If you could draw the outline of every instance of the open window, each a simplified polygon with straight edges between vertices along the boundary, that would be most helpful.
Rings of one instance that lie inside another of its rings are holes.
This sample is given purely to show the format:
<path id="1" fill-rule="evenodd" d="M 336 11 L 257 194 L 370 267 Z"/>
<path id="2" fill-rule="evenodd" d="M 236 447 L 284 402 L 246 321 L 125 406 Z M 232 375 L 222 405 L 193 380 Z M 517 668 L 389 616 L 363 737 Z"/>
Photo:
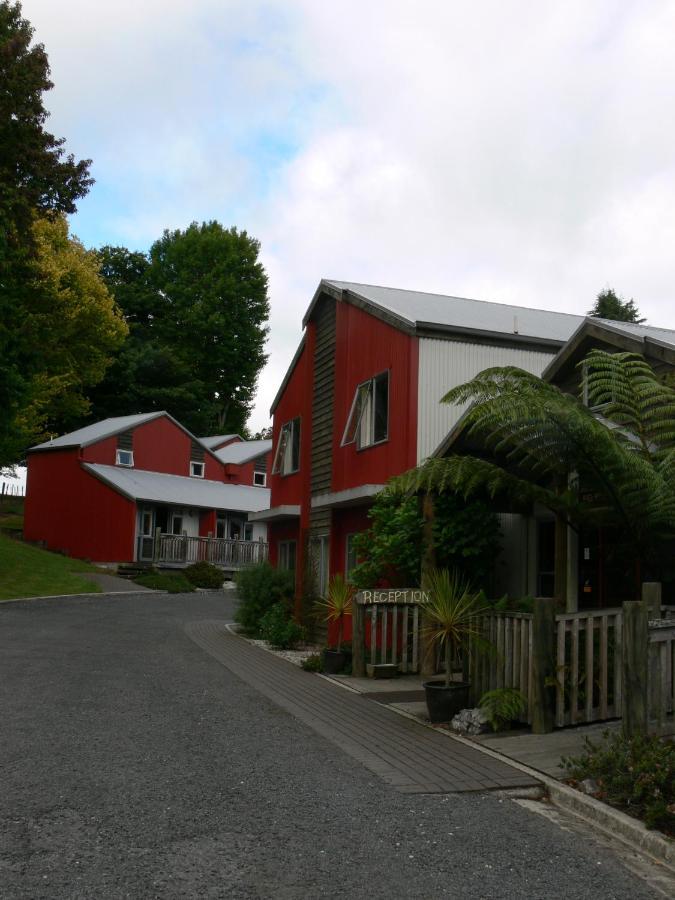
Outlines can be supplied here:
<path id="1" fill-rule="evenodd" d="M 286 475 L 299 471 L 300 437 L 300 417 L 285 423 L 282 427 L 274 458 L 273 470 L 274 474 Z"/>
<path id="2" fill-rule="evenodd" d="M 358 450 L 388 440 L 389 392 L 389 371 L 385 371 L 358 385 L 355 393 L 347 422 L 342 438 L 341 447 L 352 443 L 356 444 Z"/>

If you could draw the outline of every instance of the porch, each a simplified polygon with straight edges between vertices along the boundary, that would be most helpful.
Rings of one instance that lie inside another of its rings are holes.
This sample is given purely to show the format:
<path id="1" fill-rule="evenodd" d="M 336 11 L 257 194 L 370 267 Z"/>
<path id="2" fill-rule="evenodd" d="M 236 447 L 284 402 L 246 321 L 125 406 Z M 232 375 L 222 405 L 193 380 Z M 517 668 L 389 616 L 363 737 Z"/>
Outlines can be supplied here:
<path id="1" fill-rule="evenodd" d="M 140 535 L 137 539 L 137 560 L 170 568 L 183 568 L 198 562 L 207 562 L 229 571 L 237 571 L 245 566 L 267 561 L 269 553 L 269 544 L 261 538 L 257 540 L 244 540 L 169 534 L 163 533 L 158 529 L 153 536 Z"/>

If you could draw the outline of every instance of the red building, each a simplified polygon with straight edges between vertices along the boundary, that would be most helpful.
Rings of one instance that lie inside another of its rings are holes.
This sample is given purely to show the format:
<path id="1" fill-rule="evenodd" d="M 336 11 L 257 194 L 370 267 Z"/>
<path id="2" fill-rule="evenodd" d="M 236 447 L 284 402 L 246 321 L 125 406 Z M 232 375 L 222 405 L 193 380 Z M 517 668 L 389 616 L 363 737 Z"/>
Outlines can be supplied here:
<path id="1" fill-rule="evenodd" d="M 324 592 L 330 574 L 348 571 L 355 564 L 352 536 L 369 525 L 368 510 L 373 498 L 390 477 L 407 470 L 431 455 L 461 416 L 462 408 L 439 403 L 444 393 L 488 367 L 513 364 L 539 375 L 583 320 L 578 316 L 467 299 L 325 280 L 320 283 L 303 320 L 304 334 L 272 406 L 273 438 L 270 509 L 250 516 L 253 521 L 269 523 L 270 557 L 275 564 L 295 569 L 297 594 L 302 593 L 307 560 L 311 560 L 319 591 Z"/>
<path id="2" fill-rule="evenodd" d="M 206 558 L 228 569 L 267 555 L 266 525 L 249 521 L 249 514 L 269 506 L 269 491 L 254 474 L 265 451 L 260 442 L 245 442 L 235 435 L 202 440 L 195 437 L 164 411 L 109 419 L 33 447 L 27 457 L 28 474 L 24 531 L 25 538 L 75 557 L 104 562 L 151 562 L 178 566 Z M 242 448 L 238 455 L 246 461 L 234 465 L 218 457 L 227 450 L 230 443 Z M 215 450 L 208 445 L 215 440 Z"/>

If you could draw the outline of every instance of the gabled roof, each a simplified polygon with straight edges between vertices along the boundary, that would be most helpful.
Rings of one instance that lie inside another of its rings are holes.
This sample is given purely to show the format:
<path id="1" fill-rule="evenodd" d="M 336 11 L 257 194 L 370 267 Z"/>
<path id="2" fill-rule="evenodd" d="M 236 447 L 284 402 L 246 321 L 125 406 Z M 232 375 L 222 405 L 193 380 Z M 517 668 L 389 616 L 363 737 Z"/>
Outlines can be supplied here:
<path id="1" fill-rule="evenodd" d="M 272 447 L 272 439 L 248 441 L 237 442 L 230 444 L 218 450 L 214 451 L 216 456 L 222 463 L 229 464 L 244 464 L 265 454 L 271 451 Z"/>
<path id="2" fill-rule="evenodd" d="M 325 279 L 321 281 L 303 321 L 306 325 L 321 294 L 328 293 L 340 300 L 350 302 L 387 321 L 394 326 L 411 333 L 421 334 L 434 332 L 470 335 L 487 339 L 501 338 L 520 343 L 536 342 L 541 344 L 560 345 L 568 339 L 583 320 L 583 316 L 488 301 L 356 283 Z"/>
<path id="3" fill-rule="evenodd" d="M 231 434 L 227 435 L 220 435 L 201 437 L 198 439 L 203 445 L 209 449 L 214 450 L 222 445 L 236 441 L 243 441 L 243 438 L 237 434 Z"/>
<path id="4" fill-rule="evenodd" d="M 31 451 L 57 449 L 87 446 L 162 416 L 169 416 L 165 411 L 132 415 L 120 417 L 109 418 L 40 444 L 30 448 Z"/>
<path id="5" fill-rule="evenodd" d="M 609 346 L 619 352 L 623 351 L 638 353 L 644 356 L 658 368 L 660 364 L 670 367 L 675 366 L 675 331 L 654 326 L 587 317 L 547 366 L 541 376 L 547 381 L 558 382 L 571 376 L 578 362 L 594 347 L 601 345 Z"/>
<path id="6" fill-rule="evenodd" d="M 82 463 L 83 469 L 130 499 L 210 509 L 218 509 L 242 512 L 260 511 L 269 507 L 270 491 L 265 488 L 232 484 L 202 479 L 99 464 Z"/>

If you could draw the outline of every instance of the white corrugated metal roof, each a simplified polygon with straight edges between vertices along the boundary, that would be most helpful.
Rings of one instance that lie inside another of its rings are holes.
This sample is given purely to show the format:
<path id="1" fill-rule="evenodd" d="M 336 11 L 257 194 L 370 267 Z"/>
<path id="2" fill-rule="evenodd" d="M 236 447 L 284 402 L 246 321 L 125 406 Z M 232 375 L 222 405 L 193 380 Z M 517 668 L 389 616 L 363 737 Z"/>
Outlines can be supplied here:
<path id="1" fill-rule="evenodd" d="M 220 445 L 225 442 L 234 440 L 241 441 L 242 439 L 238 434 L 230 434 L 228 435 L 220 435 L 203 437 L 197 438 L 203 445 L 209 449 L 212 449 Z"/>
<path id="2" fill-rule="evenodd" d="M 90 473 L 132 499 L 194 507 L 248 512 L 259 511 L 269 507 L 270 489 L 243 485 L 227 484 L 215 481 L 99 464 L 83 463 L 83 468 Z"/>
<path id="3" fill-rule="evenodd" d="M 591 322 L 597 322 L 634 336 L 643 338 L 647 337 L 670 345 L 675 346 L 675 330 L 645 324 L 641 324 L 597 318 L 589 318 Z"/>
<path id="4" fill-rule="evenodd" d="M 109 418 L 32 447 L 31 450 L 42 450 L 55 449 L 78 446 L 85 446 L 121 432 L 158 417 L 168 414 L 161 411 L 156 412 Z"/>
<path id="5" fill-rule="evenodd" d="M 258 440 L 256 441 L 246 441 L 234 443 L 215 451 L 215 454 L 220 461 L 226 464 L 243 464 L 271 451 L 272 445 L 272 440 Z"/>
<path id="6" fill-rule="evenodd" d="M 322 282 L 342 291 L 349 291 L 367 302 L 396 316 L 412 326 L 425 325 L 476 332 L 480 331 L 563 342 L 568 339 L 585 318 L 581 315 L 536 309 L 494 302 L 341 281 L 326 280 Z"/>

